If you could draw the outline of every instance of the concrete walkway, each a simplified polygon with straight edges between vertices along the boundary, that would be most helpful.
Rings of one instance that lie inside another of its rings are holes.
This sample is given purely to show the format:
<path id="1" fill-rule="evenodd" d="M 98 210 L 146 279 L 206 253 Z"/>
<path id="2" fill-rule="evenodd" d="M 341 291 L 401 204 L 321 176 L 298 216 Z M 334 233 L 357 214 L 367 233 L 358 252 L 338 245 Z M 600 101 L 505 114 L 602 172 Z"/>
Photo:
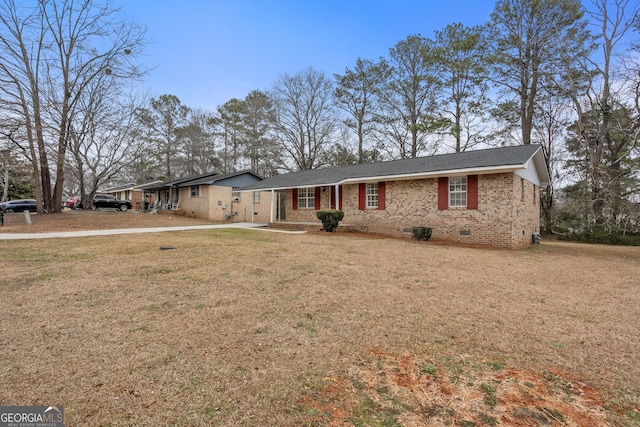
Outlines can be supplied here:
<path id="1" fill-rule="evenodd" d="M 0 233 L 0 240 L 46 239 L 49 238 L 65 238 L 91 236 L 120 235 L 127 234 L 150 233 L 178 231 L 213 229 L 236 228 L 254 229 L 261 231 L 275 232 L 295 234 L 302 234 L 306 231 L 291 231 L 266 228 L 267 224 L 261 223 L 256 223 L 244 222 L 240 223 L 191 226 L 156 227 L 146 228 L 111 229 L 63 232 L 35 233 Z"/>

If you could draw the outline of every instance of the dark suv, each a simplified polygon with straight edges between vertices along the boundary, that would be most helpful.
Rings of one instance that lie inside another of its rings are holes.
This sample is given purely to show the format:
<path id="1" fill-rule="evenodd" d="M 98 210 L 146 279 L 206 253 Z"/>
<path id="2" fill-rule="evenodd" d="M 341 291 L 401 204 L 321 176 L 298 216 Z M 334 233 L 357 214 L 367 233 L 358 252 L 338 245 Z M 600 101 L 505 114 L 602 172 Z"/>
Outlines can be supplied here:
<path id="1" fill-rule="evenodd" d="M 117 209 L 121 211 L 126 211 L 132 207 L 131 203 L 127 201 L 118 199 L 113 196 L 109 195 L 98 194 L 94 196 L 93 203 L 93 209 L 106 208 L 112 208 Z"/>

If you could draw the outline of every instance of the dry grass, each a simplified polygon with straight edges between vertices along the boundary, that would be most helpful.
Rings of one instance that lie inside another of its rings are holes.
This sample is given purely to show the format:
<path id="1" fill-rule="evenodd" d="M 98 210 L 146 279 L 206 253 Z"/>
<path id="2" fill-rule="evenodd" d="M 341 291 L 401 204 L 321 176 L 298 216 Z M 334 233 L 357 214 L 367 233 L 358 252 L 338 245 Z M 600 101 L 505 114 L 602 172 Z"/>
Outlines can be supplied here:
<path id="1" fill-rule="evenodd" d="M 211 224 L 211 222 L 199 219 L 165 213 L 159 214 L 139 213 L 135 211 L 121 212 L 115 210 L 81 211 L 66 209 L 61 214 L 47 215 L 30 214 L 32 225 L 28 226 L 23 213 L 7 213 L 4 217 L 4 226 L 0 226 L 0 233 L 38 233 L 45 232 L 90 230 L 101 229 L 174 226 Z"/>
<path id="2" fill-rule="evenodd" d="M 393 239 L 376 239 L 356 234 L 322 234 L 289 235 L 249 230 L 210 230 L 171 233 L 32 241 L 2 241 L 0 248 L 0 403 L 5 404 L 64 404 L 68 425 L 284 425 L 495 425 L 640 425 L 639 400 L 640 248 L 610 247 L 548 242 L 521 252 L 453 247 Z M 73 223 L 92 222 L 146 221 L 152 227 L 169 220 L 161 215 L 105 213 L 73 213 Z M 35 225 L 57 232 L 59 226 L 45 226 L 48 216 Z M 158 250 L 167 244 L 176 250 Z"/>

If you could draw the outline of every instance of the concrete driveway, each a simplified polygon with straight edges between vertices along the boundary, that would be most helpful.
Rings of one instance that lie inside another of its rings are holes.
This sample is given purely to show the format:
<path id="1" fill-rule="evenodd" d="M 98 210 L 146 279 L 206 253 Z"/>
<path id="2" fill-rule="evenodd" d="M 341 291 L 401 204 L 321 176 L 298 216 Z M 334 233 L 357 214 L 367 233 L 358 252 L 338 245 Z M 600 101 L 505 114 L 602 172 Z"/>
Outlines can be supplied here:
<path id="1" fill-rule="evenodd" d="M 79 231 L 40 233 L 0 233 L 0 240 L 15 240 L 34 239 L 63 238 L 93 236 L 116 235 L 128 234 L 149 233 L 195 230 L 223 228 L 243 228 L 254 229 L 262 231 L 291 233 L 294 234 L 306 233 L 303 231 L 290 231 L 266 228 L 267 224 L 261 223 L 256 223 L 244 222 L 242 223 L 207 225 L 189 226 L 156 227 L 146 228 L 111 229 Z"/>

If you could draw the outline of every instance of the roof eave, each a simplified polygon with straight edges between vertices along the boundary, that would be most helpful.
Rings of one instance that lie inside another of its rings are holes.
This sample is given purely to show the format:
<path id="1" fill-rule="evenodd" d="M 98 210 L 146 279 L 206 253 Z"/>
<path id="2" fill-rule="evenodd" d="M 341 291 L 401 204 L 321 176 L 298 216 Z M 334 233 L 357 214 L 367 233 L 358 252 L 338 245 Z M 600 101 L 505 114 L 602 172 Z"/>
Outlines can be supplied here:
<path id="1" fill-rule="evenodd" d="M 450 176 L 474 174 L 506 173 L 521 169 L 526 169 L 526 164 L 518 164 L 514 165 L 490 166 L 488 167 L 453 169 L 415 173 L 373 176 L 368 177 L 348 178 L 333 182 L 287 186 L 281 186 L 255 189 L 239 190 L 240 191 L 273 191 L 304 188 L 321 186 L 326 187 L 338 185 L 364 183 L 372 182 L 420 179 L 425 179 L 443 176 Z"/>
<path id="2" fill-rule="evenodd" d="M 476 168 L 471 168 L 453 169 L 434 171 L 405 174 L 386 175 L 380 176 L 353 178 L 349 178 L 341 181 L 335 184 L 349 184 L 373 182 L 386 181 L 393 181 L 419 179 L 423 179 L 444 176 L 451 176 L 475 174 L 505 173 L 514 171 L 518 169 L 524 169 L 526 165 L 504 165 L 502 166 L 495 166 Z"/>

